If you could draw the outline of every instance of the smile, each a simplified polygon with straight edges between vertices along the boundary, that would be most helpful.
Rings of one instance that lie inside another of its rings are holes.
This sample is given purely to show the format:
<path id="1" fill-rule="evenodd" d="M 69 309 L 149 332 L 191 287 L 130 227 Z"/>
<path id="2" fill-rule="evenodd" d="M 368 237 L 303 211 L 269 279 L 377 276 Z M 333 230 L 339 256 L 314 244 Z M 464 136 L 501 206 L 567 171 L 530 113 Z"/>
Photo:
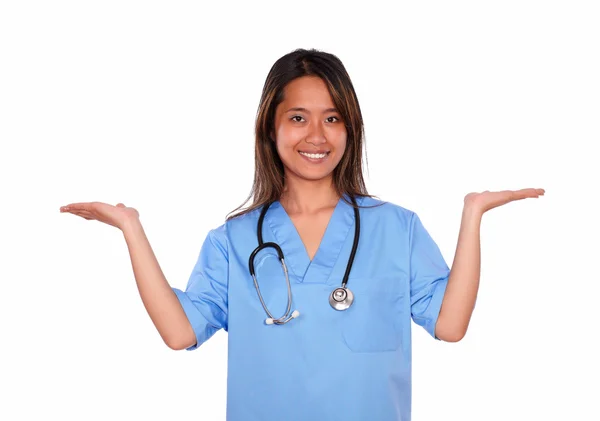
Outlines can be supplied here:
<path id="1" fill-rule="evenodd" d="M 326 157 L 330 152 L 318 153 L 314 153 L 298 152 L 302 155 L 309 158 L 314 159 L 321 159 Z"/>

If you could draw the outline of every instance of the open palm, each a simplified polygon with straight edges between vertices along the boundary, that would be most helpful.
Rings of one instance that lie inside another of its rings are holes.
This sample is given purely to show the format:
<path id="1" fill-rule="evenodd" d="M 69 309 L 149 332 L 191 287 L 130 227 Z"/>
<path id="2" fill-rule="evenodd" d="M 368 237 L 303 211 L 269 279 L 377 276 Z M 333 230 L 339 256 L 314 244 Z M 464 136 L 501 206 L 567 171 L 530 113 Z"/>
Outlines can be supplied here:
<path id="1" fill-rule="evenodd" d="M 82 217 L 87 220 L 96 220 L 111 225 L 120 229 L 123 229 L 124 224 L 130 219 L 139 217 L 139 212 L 135 209 L 130 207 L 126 207 L 123 203 L 119 203 L 115 206 L 106 203 L 98 202 L 82 202 L 80 203 L 72 203 L 60 208 L 61 213 L 67 212 Z"/>
<path id="2" fill-rule="evenodd" d="M 465 206 L 473 206 L 482 213 L 513 201 L 529 198 L 537 198 L 545 194 L 545 190 L 540 188 L 524 188 L 526 189 L 514 190 L 506 190 L 493 192 L 491 191 L 486 191 L 479 193 L 474 192 L 466 195 L 464 199 Z"/>

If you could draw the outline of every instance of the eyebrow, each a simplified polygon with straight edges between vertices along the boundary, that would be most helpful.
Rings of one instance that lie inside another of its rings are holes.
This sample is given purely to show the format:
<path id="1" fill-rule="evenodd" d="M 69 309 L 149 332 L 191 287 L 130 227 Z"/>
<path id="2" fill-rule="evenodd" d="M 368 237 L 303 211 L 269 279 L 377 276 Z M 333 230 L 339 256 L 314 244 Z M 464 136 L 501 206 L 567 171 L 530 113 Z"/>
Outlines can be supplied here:
<path id="1" fill-rule="evenodd" d="M 305 108 L 301 107 L 294 107 L 287 110 L 286 113 L 292 111 L 300 111 L 305 112 L 310 114 L 310 111 Z M 333 112 L 337 112 L 339 111 L 335 108 L 328 108 L 323 111 L 324 113 Z"/>

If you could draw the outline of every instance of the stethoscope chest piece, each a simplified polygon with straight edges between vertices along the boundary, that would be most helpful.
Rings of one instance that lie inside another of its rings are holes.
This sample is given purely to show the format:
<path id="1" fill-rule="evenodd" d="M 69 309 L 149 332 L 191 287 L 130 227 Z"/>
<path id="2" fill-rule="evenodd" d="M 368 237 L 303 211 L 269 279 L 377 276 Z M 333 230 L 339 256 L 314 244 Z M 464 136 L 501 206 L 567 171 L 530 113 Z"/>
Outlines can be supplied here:
<path id="1" fill-rule="evenodd" d="M 330 305 L 336 310 L 345 310 L 349 308 L 354 300 L 354 296 L 351 290 L 345 287 L 341 287 L 336 289 L 330 294 L 329 301 Z"/>

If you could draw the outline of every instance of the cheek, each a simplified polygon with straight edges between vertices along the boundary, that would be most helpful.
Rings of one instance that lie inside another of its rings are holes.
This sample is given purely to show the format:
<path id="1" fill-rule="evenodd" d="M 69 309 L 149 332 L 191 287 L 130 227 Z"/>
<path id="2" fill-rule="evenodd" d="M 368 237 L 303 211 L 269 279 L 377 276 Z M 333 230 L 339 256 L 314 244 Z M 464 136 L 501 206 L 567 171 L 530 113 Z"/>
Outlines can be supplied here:
<path id="1" fill-rule="evenodd" d="M 275 143 L 276 145 L 276 149 L 282 161 L 284 161 L 295 153 L 294 149 L 302 139 L 302 135 L 296 131 L 288 129 L 282 127 L 277 130 Z"/>
<path id="2" fill-rule="evenodd" d="M 276 148 L 278 153 L 282 158 L 288 156 L 292 153 L 291 149 L 293 144 L 290 142 L 285 140 L 287 139 L 283 137 L 278 137 L 276 141 Z"/>
<path id="3" fill-rule="evenodd" d="M 334 146 L 337 151 L 338 158 L 341 159 L 341 157 L 345 152 L 347 145 L 347 136 L 344 136 L 340 137 L 339 141 L 334 144 Z"/>
<path id="4" fill-rule="evenodd" d="M 294 136 L 290 131 L 283 128 L 279 128 L 276 133 L 276 146 L 278 151 L 283 151 L 291 147 L 295 144 Z"/>
<path id="5" fill-rule="evenodd" d="M 293 160 L 293 154 L 294 152 L 289 142 L 285 142 L 284 138 L 278 137 L 276 141 L 276 147 L 277 153 L 280 159 L 285 167 L 291 167 Z"/>

